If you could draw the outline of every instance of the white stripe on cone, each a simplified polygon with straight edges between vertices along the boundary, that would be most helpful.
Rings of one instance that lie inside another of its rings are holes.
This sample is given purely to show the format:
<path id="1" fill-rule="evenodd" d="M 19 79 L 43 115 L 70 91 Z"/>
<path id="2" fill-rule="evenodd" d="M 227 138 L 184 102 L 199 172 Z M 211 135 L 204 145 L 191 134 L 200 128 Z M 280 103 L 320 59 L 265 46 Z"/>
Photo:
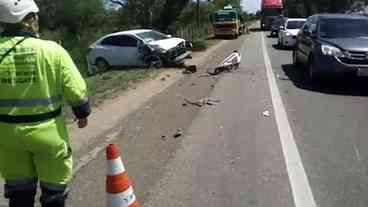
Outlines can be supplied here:
<path id="1" fill-rule="evenodd" d="M 112 176 L 120 174 L 124 172 L 125 172 L 125 168 L 123 163 L 120 157 L 116 158 L 118 159 L 112 160 L 108 160 L 107 163 L 107 174 L 108 176 Z"/>
<path id="2" fill-rule="evenodd" d="M 110 193 L 107 194 L 107 206 L 110 207 L 128 207 L 136 201 L 136 199 L 132 186 L 130 186 L 127 190 L 121 193 L 112 194 Z"/>

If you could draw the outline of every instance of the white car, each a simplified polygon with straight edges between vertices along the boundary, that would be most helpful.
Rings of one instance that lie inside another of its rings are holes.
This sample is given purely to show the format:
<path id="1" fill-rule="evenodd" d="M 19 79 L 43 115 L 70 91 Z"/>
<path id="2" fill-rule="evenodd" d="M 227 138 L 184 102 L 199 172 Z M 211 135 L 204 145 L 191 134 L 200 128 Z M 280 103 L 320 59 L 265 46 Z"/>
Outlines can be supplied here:
<path id="1" fill-rule="evenodd" d="M 279 35 L 278 44 L 279 47 L 294 47 L 296 43 L 296 37 L 301 28 L 304 24 L 306 21 L 306 19 L 298 18 L 288 18 L 284 25 L 280 27 L 280 31 Z"/>
<path id="2" fill-rule="evenodd" d="M 142 67 L 147 66 L 148 62 L 154 62 L 159 68 L 163 64 L 173 64 L 181 61 L 190 55 L 190 51 L 187 50 L 190 44 L 183 39 L 171 37 L 171 35 L 166 35 L 153 30 L 145 30 L 134 30 L 119 32 L 107 35 L 101 38 L 91 45 L 87 55 L 88 69 L 91 74 L 97 71 L 105 71 L 111 67 L 120 66 L 134 66 Z"/>

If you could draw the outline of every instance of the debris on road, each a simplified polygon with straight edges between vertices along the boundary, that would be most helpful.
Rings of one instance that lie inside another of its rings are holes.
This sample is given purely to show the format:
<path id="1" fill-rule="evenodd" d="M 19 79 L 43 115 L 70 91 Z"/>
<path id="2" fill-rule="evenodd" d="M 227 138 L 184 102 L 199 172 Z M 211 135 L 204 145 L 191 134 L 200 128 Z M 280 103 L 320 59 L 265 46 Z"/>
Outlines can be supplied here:
<path id="1" fill-rule="evenodd" d="M 263 116 L 268 117 L 272 116 L 271 115 L 270 111 L 266 110 L 268 111 L 265 111 L 263 112 Z"/>
<path id="2" fill-rule="evenodd" d="M 162 138 L 161 139 L 164 141 L 168 140 L 166 139 L 168 138 L 164 135 L 160 137 Z"/>
<path id="3" fill-rule="evenodd" d="M 190 87 L 191 86 L 195 86 L 196 84 L 195 83 L 191 83 Z"/>
<path id="4" fill-rule="evenodd" d="M 207 71 L 208 74 L 214 76 L 212 75 L 217 75 L 223 72 L 231 72 L 238 69 L 241 61 L 241 56 L 239 52 L 235 50 L 228 56 L 215 68 L 213 72 L 212 72 L 208 70 Z"/>
<path id="5" fill-rule="evenodd" d="M 178 138 L 182 136 L 183 135 L 183 131 L 180 129 L 179 128 L 175 134 L 174 133 L 174 138 Z"/>
<path id="6" fill-rule="evenodd" d="M 202 99 L 198 101 L 194 102 L 187 99 L 184 99 L 186 103 L 200 107 L 202 107 L 206 105 L 211 105 L 209 106 L 216 105 L 222 101 L 208 98 L 203 98 L 205 99 Z"/>
<path id="7" fill-rule="evenodd" d="M 166 74 L 166 77 L 169 78 L 172 76 L 170 74 Z"/>
<path id="8" fill-rule="evenodd" d="M 284 75 L 276 74 L 278 75 L 276 75 L 279 80 L 290 80 L 290 78 Z"/>
<path id="9" fill-rule="evenodd" d="M 189 66 L 185 66 L 185 71 L 184 69 L 183 74 L 192 74 L 197 72 L 197 68 L 196 65 L 191 65 Z"/>
<path id="10" fill-rule="evenodd" d="M 211 75 L 207 72 L 209 74 L 202 74 L 198 76 L 200 77 L 211 77 Z"/>
<path id="11" fill-rule="evenodd" d="M 166 79 L 167 78 L 163 77 L 159 80 L 164 81 L 166 81 Z"/>
<path id="12" fill-rule="evenodd" d="M 196 102 L 193 102 L 187 99 L 184 99 L 185 102 L 191 105 L 195 105 L 196 106 L 201 107 L 204 106 Z"/>

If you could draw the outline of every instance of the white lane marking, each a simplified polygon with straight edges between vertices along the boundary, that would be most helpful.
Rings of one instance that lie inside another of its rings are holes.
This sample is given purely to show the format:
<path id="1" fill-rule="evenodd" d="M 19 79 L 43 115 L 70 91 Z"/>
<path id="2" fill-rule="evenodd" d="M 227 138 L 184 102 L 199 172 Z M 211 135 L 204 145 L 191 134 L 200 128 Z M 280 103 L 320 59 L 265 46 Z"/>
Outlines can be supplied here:
<path id="1" fill-rule="evenodd" d="M 358 149 L 354 144 L 354 148 L 356 155 L 358 161 L 361 161 L 361 157 Z"/>
<path id="2" fill-rule="evenodd" d="M 271 62 L 266 46 L 264 37 L 264 33 L 262 31 L 262 45 L 263 49 L 264 59 L 266 66 L 267 74 L 275 115 L 283 152 L 293 195 L 294 202 L 296 207 L 317 207 L 305 170 L 299 153 L 287 115 L 284 105 L 281 98 L 280 94 L 272 68 Z"/>

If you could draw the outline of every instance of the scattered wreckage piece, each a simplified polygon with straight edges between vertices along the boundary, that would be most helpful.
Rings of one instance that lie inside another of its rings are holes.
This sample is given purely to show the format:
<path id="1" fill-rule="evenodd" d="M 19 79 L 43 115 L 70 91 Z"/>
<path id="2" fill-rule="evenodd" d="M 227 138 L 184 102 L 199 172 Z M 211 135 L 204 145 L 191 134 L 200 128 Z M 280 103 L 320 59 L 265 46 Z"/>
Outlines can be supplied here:
<path id="1" fill-rule="evenodd" d="M 198 106 L 199 107 L 201 107 L 204 106 L 199 103 L 188 100 L 189 99 L 184 99 L 185 102 L 191 105 Z"/>
<path id="2" fill-rule="evenodd" d="M 182 130 L 183 129 L 178 129 L 174 135 L 173 136 L 174 138 L 178 138 L 182 136 L 184 134 Z"/>
<path id="3" fill-rule="evenodd" d="M 183 70 L 183 74 L 192 74 L 197 72 L 197 69 L 196 65 L 188 65 L 190 66 L 185 66 L 185 70 Z"/>
<path id="4" fill-rule="evenodd" d="M 267 110 L 265 111 L 261 114 L 265 117 L 270 117 L 271 115 L 270 111 Z"/>
<path id="5" fill-rule="evenodd" d="M 202 107 L 207 105 L 211 106 L 216 105 L 222 101 L 219 100 L 207 98 L 203 98 L 205 99 L 202 99 L 198 101 L 194 102 L 187 99 L 184 99 L 185 102 L 191 105 L 198 106 L 198 107 Z"/>
<path id="6" fill-rule="evenodd" d="M 213 72 L 212 72 L 208 70 L 207 73 L 210 75 L 217 75 L 223 72 L 230 72 L 238 69 L 241 62 L 241 54 L 237 51 L 235 50 L 228 56 L 215 68 Z"/>
<path id="7" fill-rule="evenodd" d="M 167 66 L 168 67 L 170 67 L 187 68 L 184 63 L 184 59 L 191 55 L 191 51 L 187 51 L 182 54 L 178 56 L 173 55 L 169 55 L 168 52 L 163 53 L 162 51 L 153 49 L 151 47 L 151 50 L 146 53 L 143 58 L 144 66 L 144 67 L 149 69 L 152 68 L 156 68 L 156 69 Z M 177 53 L 172 53 L 175 54 Z"/>

